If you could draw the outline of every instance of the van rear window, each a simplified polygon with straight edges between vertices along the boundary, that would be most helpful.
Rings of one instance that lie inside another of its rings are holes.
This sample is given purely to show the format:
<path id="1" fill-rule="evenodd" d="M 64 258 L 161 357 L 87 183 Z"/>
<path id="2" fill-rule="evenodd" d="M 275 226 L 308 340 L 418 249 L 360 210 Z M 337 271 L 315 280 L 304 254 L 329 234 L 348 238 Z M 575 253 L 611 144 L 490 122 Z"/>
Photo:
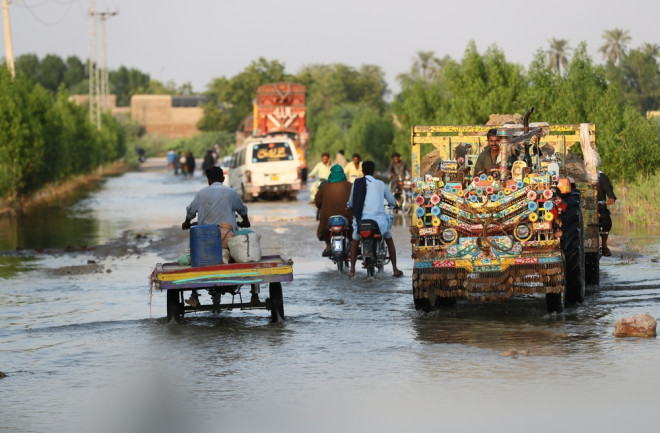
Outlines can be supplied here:
<path id="1" fill-rule="evenodd" d="M 272 142 L 253 145 L 253 149 L 252 160 L 254 163 L 263 162 L 282 161 L 293 160 L 292 150 L 288 142 Z"/>

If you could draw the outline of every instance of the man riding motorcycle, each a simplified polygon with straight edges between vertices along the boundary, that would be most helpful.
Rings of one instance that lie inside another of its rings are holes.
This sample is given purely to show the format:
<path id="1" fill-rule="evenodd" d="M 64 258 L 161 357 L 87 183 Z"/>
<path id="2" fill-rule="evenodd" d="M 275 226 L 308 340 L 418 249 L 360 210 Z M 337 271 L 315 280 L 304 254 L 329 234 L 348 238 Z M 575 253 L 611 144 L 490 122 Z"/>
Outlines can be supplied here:
<path id="1" fill-rule="evenodd" d="M 334 215 L 343 215 L 348 221 L 352 220 L 353 214 L 352 210 L 346 208 L 346 204 L 350 197 L 350 193 L 352 184 L 346 180 L 345 174 L 341 166 L 337 165 L 332 165 L 327 181 L 322 183 L 314 199 L 316 207 L 320 210 L 319 223 L 317 231 L 317 236 L 320 241 L 325 241 L 326 247 L 321 255 L 325 257 L 330 256 L 331 252 L 330 237 L 328 226 L 329 218 Z"/>
<path id="2" fill-rule="evenodd" d="M 373 161 L 364 161 L 362 168 L 364 176 L 355 180 L 347 206 L 354 210 L 353 229 L 353 238 L 351 246 L 351 268 L 348 277 L 353 277 L 355 273 L 355 265 L 357 257 L 357 249 L 360 236 L 358 232 L 359 222 L 363 219 L 377 222 L 380 233 L 385 240 L 388 250 L 393 269 L 393 277 L 403 277 L 403 272 L 397 268 L 396 251 L 390 230 L 390 220 L 385 211 L 384 205 L 385 199 L 392 208 L 396 207 L 396 202 L 392 194 L 383 182 L 374 178 L 375 165 Z"/>

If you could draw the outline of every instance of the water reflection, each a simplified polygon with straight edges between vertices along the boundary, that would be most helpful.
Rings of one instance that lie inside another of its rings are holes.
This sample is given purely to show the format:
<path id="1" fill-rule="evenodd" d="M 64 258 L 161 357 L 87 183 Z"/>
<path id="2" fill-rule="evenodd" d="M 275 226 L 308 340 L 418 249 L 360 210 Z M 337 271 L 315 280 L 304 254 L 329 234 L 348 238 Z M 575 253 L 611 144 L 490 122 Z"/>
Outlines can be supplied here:
<path id="1" fill-rule="evenodd" d="M 86 197 L 91 191 L 82 191 L 65 201 L 60 201 L 54 204 L 35 206 L 27 213 L 13 217 L 5 218 L 0 218 L 0 251 L 10 251 L 18 249 L 31 249 L 62 248 L 68 245 L 92 245 L 96 239 L 94 235 L 99 224 L 91 215 L 89 211 L 83 209 L 79 212 L 71 212 L 70 205 Z"/>
<path id="2" fill-rule="evenodd" d="M 33 249 L 64 248 L 70 245 L 76 247 L 96 245 L 119 236 L 122 231 L 132 228 L 157 227 L 171 227 L 182 221 L 185 215 L 185 208 L 195 194 L 203 185 L 201 177 L 184 179 L 165 171 L 157 173 L 147 172 L 132 172 L 119 176 L 105 178 L 96 186 L 80 191 L 72 197 L 53 204 L 36 206 L 31 209 L 29 213 L 12 218 L 0 219 L 0 251 L 13 251 L 17 249 Z"/>

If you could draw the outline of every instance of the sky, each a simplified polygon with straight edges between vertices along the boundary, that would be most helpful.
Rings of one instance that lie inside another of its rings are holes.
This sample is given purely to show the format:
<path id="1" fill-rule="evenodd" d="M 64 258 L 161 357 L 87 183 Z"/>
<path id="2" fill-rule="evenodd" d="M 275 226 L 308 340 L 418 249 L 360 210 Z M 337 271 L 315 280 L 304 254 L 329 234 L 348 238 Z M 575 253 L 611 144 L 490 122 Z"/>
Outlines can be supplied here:
<path id="1" fill-rule="evenodd" d="M 660 43 L 658 24 L 660 0 L 576 0 L 528 1 L 510 0 L 489 1 L 419 0 L 290 0 L 286 1 L 258 0 L 95 0 L 98 12 L 119 12 L 106 22 L 108 67 L 112 70 L 122 66 L 136 68 L 162 82 L 173 80 L 178 86 L 190 81 L 195 92 L 203 92 L 214 78 L 234 76 L 259 57 L 278 61 L 286 65 L 286 72 L 295 74 L 305 65 L 340 63 L 356 67 L 367 63 L 382 67 L 392 94 L 399 92 L 396 74 L 408 72 L 418 51 L 434 51 L 437 57 L 448 55 L 455 59 L 461 59 L 469 41 L 474 40 L 480 53 L 494 43 L 502 50 L 508 60 L 528 67 L 538 49 L 547 49 L 551 38 L 567 39 L 572 49 L 584 40 L 594 61 L 603 62 L 598 49 L 603 43 L 603 31 L 619 27 L 628 31 L 632 39 L 628 47 L 635 48 L 646 42 Z M 56 54 L 63 58 L 73 54 L 86 61 L 90 52 L 89 0 L 10 0 L 9 12 L 14 56 L 35 52 L 40 59 L 47 54 Z M 4 36 L 0 56 L 6 57 Z"/>

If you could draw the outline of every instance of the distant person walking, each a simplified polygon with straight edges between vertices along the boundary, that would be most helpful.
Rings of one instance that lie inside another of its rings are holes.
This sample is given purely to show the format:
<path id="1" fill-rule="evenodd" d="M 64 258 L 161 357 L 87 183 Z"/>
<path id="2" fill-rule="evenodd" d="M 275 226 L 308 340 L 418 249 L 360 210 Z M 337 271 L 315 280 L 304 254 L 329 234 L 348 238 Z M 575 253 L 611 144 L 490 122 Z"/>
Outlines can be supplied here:
<path id="1" fill-rule="evenodd" d="M 607 257 L 611 256 L 611 252 L 607 245 L 608 238 L 612 225 L 611 214 L 607 206 L 610 205 L 610 206 L 614 205 L 617 198 L 615 194 L 609 177 L 601 171 L 598 171 L 598 181 L 597 202 L 601 242 L 601 247 L 602 255 Z"/>
<path id="2" fill-rule="evenodd" d="M 213 154 L 213 150 L 208 150 L 205 156 L 201 167 L 203 172 L 206 172 L 207 169 L 213 167 L 215 164 L 215 159 Z"/>
<path id="3" fill-rule="evenodd" d="M 195 160 L 194 156 L 192 152 L 187 152 L 186 161 L 187 170 L 187 174 L 190 178 L 194 176 L 195 166 Z"/>
<path id="4" fill-rule="evenodd" d="M 167 154 L 167 158 L 168 168 L 171 172 L 175 170 L 175 161 L 177 157 L 176 152 L 172 149 L 170 149 Z"/>
<path id="5" fill-rule="evenodd" d="M 184 177 L 187 173 L 187 167 L 186 160 L 187 152 L 183 154 L 179 151 L 177 155 L 178 156 L 177 163 L 178 164 L 177 169 L 179 169 L 181 173 Z M 178 170 L 175 170 L 175 174 L 178 174 Z"/>

